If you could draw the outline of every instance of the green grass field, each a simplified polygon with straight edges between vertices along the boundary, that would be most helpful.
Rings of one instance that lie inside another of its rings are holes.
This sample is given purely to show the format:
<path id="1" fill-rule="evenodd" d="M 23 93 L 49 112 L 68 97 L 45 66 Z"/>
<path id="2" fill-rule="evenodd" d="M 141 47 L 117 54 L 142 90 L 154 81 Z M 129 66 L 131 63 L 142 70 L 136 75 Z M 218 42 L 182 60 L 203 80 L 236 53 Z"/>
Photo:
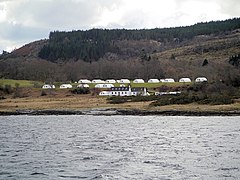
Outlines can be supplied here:
<path id="1" fill-rule="evenodd" d="M 21 80 L 5 79 L 0 79 L 0 85 L 4 86 L 7 85 L 11 85 L 13 87 L 19 86 L 20 87 L 40 87 L 44 84 L 38 81 Z"/>

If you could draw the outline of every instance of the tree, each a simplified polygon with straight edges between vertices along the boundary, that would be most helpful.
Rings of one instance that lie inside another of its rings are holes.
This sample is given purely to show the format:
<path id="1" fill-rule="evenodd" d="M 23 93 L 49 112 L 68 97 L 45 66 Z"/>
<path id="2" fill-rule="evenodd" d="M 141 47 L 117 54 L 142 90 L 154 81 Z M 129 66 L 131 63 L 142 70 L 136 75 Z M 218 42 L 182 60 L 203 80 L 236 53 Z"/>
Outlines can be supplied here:
<path id="1" fill-rule="evenodd" d="M 209 64 L 207 63 L 209 63 L 207 59 L 205 59 L 202 64 L 202 66 L 205 66 Z"/>
<path id="2" fill-rule="evenodd" d="M 239 67 L 240 63 L 240 54 L 236 55 L 230 57 L 228 62 L 230 62 L 228 63 L 236 67 Z"/>

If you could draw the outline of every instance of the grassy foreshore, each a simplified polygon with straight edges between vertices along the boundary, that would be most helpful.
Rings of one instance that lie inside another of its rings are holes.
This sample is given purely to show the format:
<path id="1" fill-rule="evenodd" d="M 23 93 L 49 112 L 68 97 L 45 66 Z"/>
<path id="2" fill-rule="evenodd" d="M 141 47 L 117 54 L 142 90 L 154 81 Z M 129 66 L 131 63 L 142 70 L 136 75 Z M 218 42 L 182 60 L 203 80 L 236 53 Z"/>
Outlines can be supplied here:
<path id="1" fill-rule="evenodd" d="M 7 98 L 0 101 L 0 111 L 2 115 L 7 114 L 13 114 L 17 112 L 24 114 L 27 112 L 45 112 L 45 114 L 62 114 L 61 112 L 65 112 L 63 114 L 74 114 L 73 112 L 78 112 L 76 114 L 81 114 L 79 112 L 88 111 L 95 110 L 97 109 L 102 111 L 117 110 L 120 114 L 145 115 L 155 114 L 164 115 L 240 115 L 240 102 L 237 101 L 232 104 L 226 105 L 200 105 L 195 103 L 183 105 L 173 105 L 161 106 L 153 107 L 148 105 L 152 102 L 151 101 L 145 102 L 128 102 L 121 104 L 110 104 L 107 102 L 107 98 L 88 94 L 89 95 L 73 95 L 64 91 L 64 93 L 60 93 L 51 95 L 43 96 L 37 95 L 38 91 L 33 93 L 32 91 L 31 96 L 22 98 Z"/>
<path id="2" fill-rule="evenodd" d="M 134 114 L 147 115 L 151 114 L 168 115 L 215 115 L 213 114 L 220 115 L 228 114 L 235 115 L 240 115 L 240 100 L 234 98 L 234 103 L 222 105 L 215 105 L 191 103 L 189 104 L 176 104 L 156 106 L 149 105 L 154 101 L 143 101 L 139 102 L 129 101 L 119 104 L 110 104 L 106 97 L 102 97 L 98 96 L 98 91 L 92 88 L 89 94 L 86 95 L 74 94 L 67 89 L 44 90 L 40 88 L 34 88 L 33 85 L 40 82 L 12 80 L 2 80 L 0 81 L 2 88 L 3 86 L 0 96 L 0 115 L 9 114 L 26 114 L 26 112 L 38 112 L 36 113 L 44 112 L 46 114 L 81 114 L 81 112 L 99 109 L 103 112 L 106 112 L 110 110 L 117 110 L 117 114 Z M 167 84 L 170 88 L 174 85 L 171 84 Z M 10 85 L 10 88 L 4 85 Z"/>

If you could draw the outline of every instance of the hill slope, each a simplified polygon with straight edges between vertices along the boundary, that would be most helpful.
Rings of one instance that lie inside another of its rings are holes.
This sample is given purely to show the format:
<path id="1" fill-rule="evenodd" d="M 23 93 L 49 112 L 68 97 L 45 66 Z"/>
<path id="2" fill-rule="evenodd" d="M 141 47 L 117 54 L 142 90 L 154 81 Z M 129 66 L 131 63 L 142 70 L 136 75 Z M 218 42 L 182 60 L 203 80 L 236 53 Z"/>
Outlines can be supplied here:
<path id="1" fill-rule="evenodd" d="M 205 23 L 201 23 L 187 27 L 141 30 L 110 30 L 94 29 L 86 31 L 60 32 L 51 32 L 48 40 L 41 40 L 26 45 L 16 50 L 9 54 L 4 54 L 0 56 L 0 77 L 4 78 L 21 79 L 48 81 L 76 81 L 81 78 L 101 78 L 105 79 L 110 78 L 131 78 L 129 79 L 140 78 L 146 79 L 153 78 L 173 77 L 177 80 L 181 77 L 187 77 L 194 78 L 198 76 L 206 76 L 209 80 L 232 79 L 238 78 L 240 69 L 229 64 L 229 57 L 240 55 L 240 18 L 236 18 L 230 20 Z"/>

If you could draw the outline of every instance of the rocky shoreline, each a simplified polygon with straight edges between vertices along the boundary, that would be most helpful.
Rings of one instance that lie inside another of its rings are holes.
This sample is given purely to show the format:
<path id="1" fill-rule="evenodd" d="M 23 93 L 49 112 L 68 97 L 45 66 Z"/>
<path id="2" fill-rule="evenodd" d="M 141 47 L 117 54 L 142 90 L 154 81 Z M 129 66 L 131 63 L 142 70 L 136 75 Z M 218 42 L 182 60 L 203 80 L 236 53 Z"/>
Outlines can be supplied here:
<path id="1" fill-rule="evenodd" d="M 107 116 L 116 115 L 123 115 L 148 116 L 154 115 L 165 116 L 240 116 L 240 111 L 186 111 L 172 110 L 168 111 L 154 110 L 150 110 L 130 109 L 121 109 L 102 108 L 98 109 L 80 110 L 27 110 L 7 111 L 0 111 L 0 116 L 22 115 L 74 115 L 93 115 L 98 116 L 103 115 Z"/>

